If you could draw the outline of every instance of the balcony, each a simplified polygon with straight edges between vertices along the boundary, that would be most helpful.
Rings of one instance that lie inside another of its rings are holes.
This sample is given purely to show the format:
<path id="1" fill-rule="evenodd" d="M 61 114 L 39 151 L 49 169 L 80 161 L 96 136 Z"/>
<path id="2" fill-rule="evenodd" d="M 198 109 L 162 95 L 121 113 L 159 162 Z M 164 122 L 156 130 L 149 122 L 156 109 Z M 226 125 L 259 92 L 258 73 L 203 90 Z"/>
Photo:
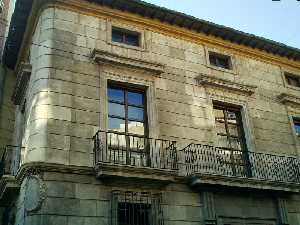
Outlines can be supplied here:
<path id="1" fill-rule="evenodd" d="M 190 178 L 190 184 L 195 187 L 202 187 L 206 185 L 212 185 L 216 186 L 221 185 L 244 188 L 267 189 L 283 191 L 288 191 L 299 192 L 300 182 L 300 163 L 299 159 L 292 157 L 275 155 L 262 153 L 248 152 L 215 147 L 206 145 L 196 144 L 191 144 L 181 150 L 183 161 L 181 168 L 181 173 Z"/>
<path id="2" fill-rule="evenodd" d="M 0 206 L 2 206 L 9 202 L 15 197 L 17 192 L 18 192 L 20 187 L 15 178 L 16 175 L 20 166 L 20 160 L 21 152 L 23 148 L 18 146 L 7 146 L 3 148 L 2 147 L 1 151 L 2 155 L 0 163 Z"/>
<path id="3" fill-rule="evenodd" d="M 156 139 L 134 135 L 128 135 L 112 132 L 108 132 L 98 131 L 93 138 L 94 142 L 94 163 L 97 177 L 104 179 L 104 178 L 108 179 L 114 177 L 139 180 L 141 181 L 145 180 L 149 180 L 160 183 L 168 183 L 174 181 L 178 169 L 177 156 L 177 149 L 175 141 Z"/>

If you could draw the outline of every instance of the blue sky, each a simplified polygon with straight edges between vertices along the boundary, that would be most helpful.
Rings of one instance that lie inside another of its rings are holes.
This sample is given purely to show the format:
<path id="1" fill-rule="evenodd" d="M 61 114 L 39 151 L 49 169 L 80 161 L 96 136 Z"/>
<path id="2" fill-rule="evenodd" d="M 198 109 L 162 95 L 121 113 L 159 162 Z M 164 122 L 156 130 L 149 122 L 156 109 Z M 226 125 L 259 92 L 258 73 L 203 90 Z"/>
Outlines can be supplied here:
<path id="1" fill-rule="evenodd" d="M 228 26 L 242 31 L 260 36 L 280 42 L 293 47 L 300 48 L 300 1 L 294 0 L 283 0 L 279 1 L 265 0 L 144 0 L 147 2 L 185 13 L 196 17 L 202 19 L 222 25 Z"/>

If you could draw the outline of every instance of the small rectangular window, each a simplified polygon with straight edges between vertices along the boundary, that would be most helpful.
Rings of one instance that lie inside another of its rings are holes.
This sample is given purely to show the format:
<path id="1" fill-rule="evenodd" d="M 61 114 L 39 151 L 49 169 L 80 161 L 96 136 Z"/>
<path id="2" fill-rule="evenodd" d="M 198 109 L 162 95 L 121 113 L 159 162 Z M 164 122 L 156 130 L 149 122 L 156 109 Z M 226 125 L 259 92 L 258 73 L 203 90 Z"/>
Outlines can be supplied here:
<path id="1" fill-rule="evenodd" d="M 115 42 L 122 43 L 128 45 L 139 47 L 140 45 L 140 33 L 137 32 L 124 29 L 115 27 L 112 27 L 112 41 Z"/>
<path id="2" fill-rule="evenodd" d="M 285 75 L 285 79 L 288 85 L 296 87 L 300 87 L 300 76 L 298 76 L 294 74 L 288 73 L 283 74 Z"/>
<path id="3" fill-rule="evenodd" d="M 231 60 L 230 56 L 225 55 L 213 52 L 209 52 L 209 60 L 211 65 L 222 68 L 227 69 L 232 69 Z"/>
<path id="4" fill-rule="evenodd" d="M 299 138 L 300 136 L 300 119 L 298 118 L 293 118 L 294 127 L 296 132 L 296 134 Z"/>

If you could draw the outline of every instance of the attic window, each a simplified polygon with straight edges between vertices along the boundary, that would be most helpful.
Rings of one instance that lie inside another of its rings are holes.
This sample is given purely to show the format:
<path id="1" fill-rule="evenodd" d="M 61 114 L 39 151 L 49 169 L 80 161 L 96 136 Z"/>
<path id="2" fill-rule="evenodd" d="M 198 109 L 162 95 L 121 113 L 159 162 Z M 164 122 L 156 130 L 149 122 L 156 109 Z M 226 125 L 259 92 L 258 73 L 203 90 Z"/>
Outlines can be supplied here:
<path id="1" fill-rule="evenodd" d="M 231 59 L 230 56 L 225 55 L 213 52 L 209 52 L 209 61 L 211 65 L 225 69 L 232 69 Z"/>
<path id="2" fill-rule="evenodd" d="M 296 87 L 300 87 L 300 76 L 298 76 L 294 74 L 288 73 L 287 72 L 283 75 L 285 75 L 285 79 L 288 85 Z"/>
<path id="3" fill-rule="evenodd" d="M 112 41 L 115 42 L 122 43 L 128 45 L 139 47 L 140 45 L 140 33 L 133 31 L 128 30 L 121 28 L 116 27 L 112 27 Z"/>

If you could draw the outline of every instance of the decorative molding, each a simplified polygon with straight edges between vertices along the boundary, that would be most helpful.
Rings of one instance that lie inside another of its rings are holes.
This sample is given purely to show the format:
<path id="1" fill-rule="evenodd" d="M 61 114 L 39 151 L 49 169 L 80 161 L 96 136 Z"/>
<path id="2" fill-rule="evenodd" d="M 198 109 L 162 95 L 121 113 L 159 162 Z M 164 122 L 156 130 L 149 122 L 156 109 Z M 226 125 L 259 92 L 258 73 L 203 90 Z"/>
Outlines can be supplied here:
<path id="1" fill-rule="evenodd" d="M 46 185 L 42 179 L 37 175 L 31 175 L 26 178 L 26 181 L 25 188 L 26 186 L 25 193 L 24 205 L 27 212 L 35 212 L 41 209 L 43 203 L 46 198 Z"/>
<path id="2" fill-rule="evenodd" d="M 198 84 L 206 86 L 210 86 L 217 87 L 238 92 L 243 93 L 250 96 L 250 95 L 254 94 L 257 87 L 257 86 L 240 83 L 235 82 L 225 79 L 211 76 L 204 74 L 201 73 L 200 75 L 196 77 Z"/>
<path id="3" fill-rule="evenodd" d="M 95 48 L 92 52 L 91 56 L 93 60 L 99 63 L 109 63 L 123 65 L 134 68 L 146 70 L 152 72 L 156 74 L 160 74 L 164 72 L 164 67 L 162 64 L 150 61 L 143 60 L 135 58 L 131 58 L 117 55 L 117 54 L 112 53 L 96 49 Z"/>
<path id="4" fill-rule="evenodd" d="M 284 104 L 290 104 L 288 103 L 293 104 L 300 105 L 300 97 L 290 94 L 286 93 L 283 93 L 279 95 L 278 98 L 279 101 Z"/>
<path id="5" fill-rule="evenodd" d="M 29 82 L 30 77 L 32 69 L 31 65 L 27 63 L 22 63 L 24 64 L 21 64 L 17 77 L 16 83 L 12 97 L 12 101 L 13 101 L 15 105 L 20 105 L 24 97 L 28 82 Z"/>

